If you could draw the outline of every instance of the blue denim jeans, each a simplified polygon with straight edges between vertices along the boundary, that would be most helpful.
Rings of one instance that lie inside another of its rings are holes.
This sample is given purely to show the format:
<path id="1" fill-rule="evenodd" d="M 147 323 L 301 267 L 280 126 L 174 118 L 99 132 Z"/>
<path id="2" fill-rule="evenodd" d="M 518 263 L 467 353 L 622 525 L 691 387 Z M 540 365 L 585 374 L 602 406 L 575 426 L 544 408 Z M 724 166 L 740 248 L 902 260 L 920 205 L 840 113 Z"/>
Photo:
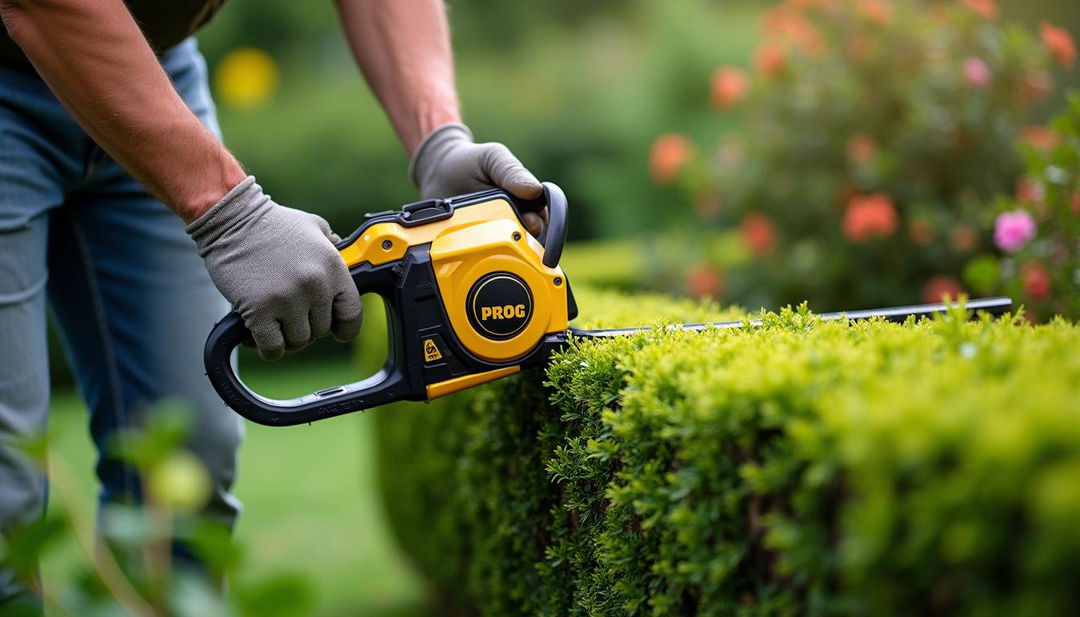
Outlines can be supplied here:
<path id="1" fill-rule="evenodd" d="M 46 301 L 52 310 L 81 394 L 89 411 L 89 427 L 99 455 L 96 467 L 101 502 L 139 502 L 139 485 L 132 470 L 110 456 L 109 441 L 120 428 L 139 426 L 148 410 L 165 397 L 185 400 L 193 413 L 189 448 L 206 463 L 215 489 L 206 515 L 231 526 L 240 508 L 231 492 L 242 425 L 209 387 L 202 364 L 202 346 L 208 331 L 229 307 L 212 284 L 181 221 L 112 160 L 81 129 L 35 73 L 0 67 L 0 531 L 42 516 L 46 502 L 46 481 L 41 471 L 10 446 L 13 439 L 45 432 L 50 391 L 46 338 Z M 163 54 L 162 63 L 184 101 L 216 135 L 219 131 L 207 83 L 206 65 L 192 39 Z M 22 592 L 9 573 L 0 569 L 0 602 Z"/>

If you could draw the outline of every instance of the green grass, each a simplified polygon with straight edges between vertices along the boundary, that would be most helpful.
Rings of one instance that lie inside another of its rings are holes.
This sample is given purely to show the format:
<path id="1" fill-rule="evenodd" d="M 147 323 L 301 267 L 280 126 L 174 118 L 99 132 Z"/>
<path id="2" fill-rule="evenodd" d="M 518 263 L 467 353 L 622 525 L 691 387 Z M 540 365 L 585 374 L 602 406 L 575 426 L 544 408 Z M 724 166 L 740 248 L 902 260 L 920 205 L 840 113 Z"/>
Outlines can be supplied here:
<path id="1" fill-rule="evenodd" d="M 342 617 L 347 615 L 426 616 L 423 585 L 393 542 L 376 489 L 373 452 L 373 412 L 332 419 L 306 426 L 270 428 L 248 423 L 236 492 L 246 507 L 236 532 L 247 554 L 244 577 L 283 571 L 301 573 L 314 585 L 318 598 L 315 614 L 321 617 Z M 85 407 L 73 392 L 57 392 L 53 399 L 51 420 L 54 437 L 51 447 L 52 464 L 63 463 L 76 473 L 86 507 L 92 507 L 97 484 L 92 474 L 94 455 L 87 432 Z M 244 376 L 257 391 L 274 397 L 358 379 L 346 358 L 333 362 L 292 362 Z M 44 583 L 57 592 L 71 586 L 79 557 L 73 541 L 69 539 L 43 562 Z"/>

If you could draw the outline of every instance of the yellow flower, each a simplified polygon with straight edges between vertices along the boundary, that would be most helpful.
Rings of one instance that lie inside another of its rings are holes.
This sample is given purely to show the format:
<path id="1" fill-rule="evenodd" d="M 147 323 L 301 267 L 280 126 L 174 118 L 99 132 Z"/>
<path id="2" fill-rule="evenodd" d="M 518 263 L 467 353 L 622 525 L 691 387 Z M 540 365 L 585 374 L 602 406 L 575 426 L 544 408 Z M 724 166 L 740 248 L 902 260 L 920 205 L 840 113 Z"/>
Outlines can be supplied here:
<path id="1" fill-rule="evenodd" d="M 218 97 L 228 105 L 237 109 L 248 110 L 260 107 L 276 92 L 279 79 L 279 69 L 273 58 L 263 50 L 253 47 L 243 47 L 231 51 L 217 64 L 215 75 L 215 84 Z"/>

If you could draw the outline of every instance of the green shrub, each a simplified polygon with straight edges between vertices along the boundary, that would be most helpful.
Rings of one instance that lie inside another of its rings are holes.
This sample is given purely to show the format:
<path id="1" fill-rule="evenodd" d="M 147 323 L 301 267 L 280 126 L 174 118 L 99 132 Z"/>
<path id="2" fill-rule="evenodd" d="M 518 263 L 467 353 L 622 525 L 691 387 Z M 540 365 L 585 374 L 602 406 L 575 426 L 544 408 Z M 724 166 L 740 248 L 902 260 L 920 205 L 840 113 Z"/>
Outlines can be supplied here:
<path id="1" fill-rule="evenodd" d="M 695 334 L 663 330 L 619 339 L 577 343 L 555 358 L 546 374 L 534 371 L 432 404 L 379 412 L 380 459 L 384 496 L 398 537 L 447 604 L 485 615 L 1063 615 L 1080 603 L 1075 574 L 1080 563 L 1080 379 L 1080 328 L 1061 320 L 1035 328 L 1018 319 L 968 322 L 963 314 L 917 323 L 820 323 L 803 310 L 766 315 L 764 328 Z M 589 324 L 628 325 L 652 314 L 680 320 L 726 317 L 715 308 L 581 290 L 578 294 Z"/>

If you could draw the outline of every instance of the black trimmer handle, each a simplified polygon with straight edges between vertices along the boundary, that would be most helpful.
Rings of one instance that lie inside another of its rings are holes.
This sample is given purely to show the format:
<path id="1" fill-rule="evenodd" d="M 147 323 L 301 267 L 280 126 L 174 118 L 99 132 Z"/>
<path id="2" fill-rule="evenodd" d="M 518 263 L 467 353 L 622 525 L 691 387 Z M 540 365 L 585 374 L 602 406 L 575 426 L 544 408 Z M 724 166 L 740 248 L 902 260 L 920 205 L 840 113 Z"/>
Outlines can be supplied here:
<path id="1" fill-rule="evenodd" d="M 291 399 L 273 399 L 259 395 L 246 386 L 237 375 L 233 361 L 233 350 L 251 336 L 241 316 L 232 311 L 215 325 L 206 342 L 204 350 L 204 363 L 209 380 L 226 405 L 249 420 L 263 425 L 284 426 L 311 422 L 317 420 L 410 398 L 411 389 L 405 370 L 396 362 L 401 356 L 398 344 L 402 339 L 396 308 L 392 305 L 391 298 L 398 276 L 392 264 L 376 267 L 364 264 L 349 271 L 360 294 L 375 293 L 383 298 L 387 308 L 387 323 L 390 345 L 387 362 L 375 375 L 358 382 L 329 388 Z"/>
<path id="2" fill-rule="evenodd" d="M 505 194 L 514 204 L 519 214 L 527 211 L 538 212 L 544 208 L 548 208 L 548 220 L 538 240 L 545 250 L 542 262 L 547 268 L 555 268 L 559 263 L 567 235 L 568 204 L 565 194 L 561 188 L 552 182 L 542 182 L 543 192 L 541 196 L 532 200 L 526 200 L 515 197 L 509 193 Z"/>
<path id="3" fill-rule="evenodd" d="M 545 248 L 542 263 L 549 268 L 555 268 L 559 263 L 566 239 L 567 231 L 568 206 L 565 194 L 556 184 L 549 182 L 544 182 L 544 199 L 547 203 L 548 213 L 548 221 L 543 234 L 541 235 L 540 242 Z"/>

